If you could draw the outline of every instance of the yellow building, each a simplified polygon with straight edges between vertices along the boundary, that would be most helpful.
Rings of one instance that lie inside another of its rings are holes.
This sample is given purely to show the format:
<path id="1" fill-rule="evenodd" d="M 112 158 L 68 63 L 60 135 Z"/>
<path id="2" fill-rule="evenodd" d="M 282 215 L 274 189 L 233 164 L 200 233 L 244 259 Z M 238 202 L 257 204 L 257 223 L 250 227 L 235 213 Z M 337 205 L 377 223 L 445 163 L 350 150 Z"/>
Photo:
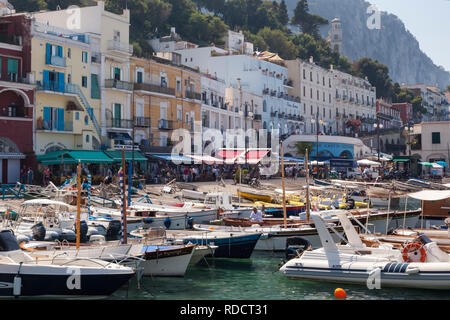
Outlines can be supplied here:
<path id="1" fill-rule="evenodd" d="M 36 144 L 36 154 L 42 154 L 52 151 L 64 149 L 74 149 L 91 150 L 100 148 L 100 129 L 94 113 L 98 113 L 100 101 L 100 95 L 95 93 L 97 84 L 92 81 L 90 69 L 91 61 L 90 39 L 89 35 L 78 33 L 71 30 L 60 28 L 34 21 L 32 26 L 31 55 L 31 70 L 37 85 L 36 90 L 35 116 L 36 130 L 35 134 Z"/>
<path id="2" fill-rule="evenodd" d="M 170 60 L 157 57 L 147 59 L 131 57 L 131 72 L 130 77 L 134 83 L 133 101 L 135 120 L 134 134 L 136 143 L 141 143 L 150 147 L 164 147 L 170 145 L 170 141 L 173 130 L 183 128 L 192 133 L 201 131 L 200 117 L 201 107 L 200 82 L 201 76 L 197 71 L 177 65 Z M 196 121 L 198 126 L 194 127 Z"/>
<path id="3" fill-rule="evenodd" d="M 103 1 L 98 1 L 97 5 L 84 7 L 73 10 L 60 10 L 36 13 L 36 19 L 43 24 L 47 23 L 64 28 L 71 22 L 73 22 L 72 28 L 78 32 L 88 35 L 91 39 L 92 61 L 92 73 L 98 80 L 100 88 L 101 103 L 100 107 L 99 122 L 101 129 L 101 142 L 103 148 L 121 148 L 125 146 L 131 148 L 132 119 L 131 106 L 131 98 L 133 91 L 133 86 L 129 79 L 130 71 L 130 60 L 133 50 L 129 42 L 130 11 L 126 9 L 120 15 L 109 12 L 105 10 Z"/>

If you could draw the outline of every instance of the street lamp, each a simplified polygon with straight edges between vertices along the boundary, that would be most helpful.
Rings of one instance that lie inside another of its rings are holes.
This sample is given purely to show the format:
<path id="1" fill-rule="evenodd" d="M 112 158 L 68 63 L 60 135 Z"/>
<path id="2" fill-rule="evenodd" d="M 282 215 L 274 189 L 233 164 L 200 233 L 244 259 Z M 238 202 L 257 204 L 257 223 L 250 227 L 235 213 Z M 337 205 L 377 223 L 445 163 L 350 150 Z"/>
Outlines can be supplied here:
<path id="1" fill-rule="evenodd" d="M 380 161 L 380 129 L 384 128 L 383 127 L 383 124 L 379 123 L 379 119 L 377 116 L 377 123 L 374 124 L 374 126 L 377 130 L 377 141 L 378 157 L 378 161 Z"/>

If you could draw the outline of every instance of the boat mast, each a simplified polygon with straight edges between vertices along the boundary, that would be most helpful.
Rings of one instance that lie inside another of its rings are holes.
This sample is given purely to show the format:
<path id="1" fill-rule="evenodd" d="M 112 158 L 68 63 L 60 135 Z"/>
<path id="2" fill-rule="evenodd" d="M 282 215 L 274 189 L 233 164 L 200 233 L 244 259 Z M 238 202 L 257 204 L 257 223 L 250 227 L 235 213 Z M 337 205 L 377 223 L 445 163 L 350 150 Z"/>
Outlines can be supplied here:
<path id="1" fill-rule="evenodd" d="M 281 157 L 281 165 L 282 181 L 283 207 L 284 226 L 284 228 L 287 228 L 287 221 L 286 208 L 285 189 L 285 183 L 284 179 L 285 179 L 284 171 L 284 167 L 283 148 L 283 143 L 282 141 L 280 145 Z"/>
<path id="2" fill-rule="evenodd" d="M 123 147 L 122 149 L 122 173 L 120 179 L 121 179 L 122 195 L 122 244 L 127 244 L 127 216 L 126 212 L 127 208 L 126 196 L 125 183 L 124 178 L 125 180 L 125 152 Z"/>
<path id="3" fill-rule="evenodd" d="M 77 209 L 76 228 L 77 233 L 76 236 L 76 248 L 79 249 L 80 241 L 80 214 L 81 194 L 81 181 L 80 177 L 81 173 L 81 164 L 80 159 L 77 166 L 77 188 L 78 192 L 77 197 Z"/>
<path id="4" fill-rule="evenodd" d="M 308 163 L 309 159 L 308 154 L 308 148 L 306 148 L 305 153 L 305 161 L 304 161 L 306 173 L 306 221 L 309 221 L 310 217 L 310 208 L 309 189 L 309 168 Z"/>

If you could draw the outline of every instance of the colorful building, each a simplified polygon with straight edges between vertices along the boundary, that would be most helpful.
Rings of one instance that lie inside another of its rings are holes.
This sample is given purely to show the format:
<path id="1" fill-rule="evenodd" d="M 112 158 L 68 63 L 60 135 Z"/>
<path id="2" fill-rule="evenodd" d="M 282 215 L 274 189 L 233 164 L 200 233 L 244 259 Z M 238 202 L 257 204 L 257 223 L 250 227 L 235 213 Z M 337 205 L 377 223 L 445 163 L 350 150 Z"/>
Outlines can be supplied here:
<path id="1" fill-rule="evenodd" d="M 99 99 L 91 99 L 91 84 L 90 62 L 91 52 L 89 35 L 84 34 L 34 21 L 31 30 L 31 69 L 36 81 L 36 102 L 35 111 L 36 133 L 36 154 L 43 154 L 57 150 L 87 150 L 100 149 L 101 144 L 100 131 L 94 115 L 94 105 L 98 111 Z"/>
<path id="2" fill-rule="evenodd" d="M 0 183 L 14 183 L 20 180 L 21 170 L 26 170 L 35 165 L 33 126 L 34 103 L 35 105 L 33 78 L 31 73 L 30 54 L 31 47 L 30 34 L 31 19 L 24 14 L 13 14 L 0 17 Z"/>
<path id="3" fill-rule="evenodd" d="M 154 147 L 166 147 L 171 145 L 171 136 L 174 129 L 187 129 L 192 135 L 196 132 L 201 132 L 200 115 L 201 111 L 200 74 L 194 70 L 175 64 L 173 59 L 154 57 L 148 59 L 131 57 L 131 72 L 130 77 L 134 83 L 133 106 L 134 106 L 135 124 L 134 130 L 136 143 L 143 145 L 149 151 Z"/>

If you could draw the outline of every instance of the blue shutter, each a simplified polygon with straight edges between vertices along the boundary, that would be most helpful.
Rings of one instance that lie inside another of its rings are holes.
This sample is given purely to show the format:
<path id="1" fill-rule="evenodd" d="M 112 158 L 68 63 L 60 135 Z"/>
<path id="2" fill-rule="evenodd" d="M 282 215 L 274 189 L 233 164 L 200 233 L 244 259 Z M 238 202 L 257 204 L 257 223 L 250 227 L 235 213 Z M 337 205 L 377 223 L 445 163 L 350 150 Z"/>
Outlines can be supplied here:
<path id="1" fill-rule="evenodd" d="M 43 72 L 43 87 L 44 89 L 48 89 L 50 88 L 49 71 L 45 70 Z"/>
<path id="2" fill-rule="evenodd" d="M 47 43 L 46 44 L 46 64 L 50 64 L 51 62 L 51 44 Z"/>
<path id="3" fill-rule="evenodd" d="M 57 46 L 57 56 L 59 57 L 63 57 L 62 48 L 62 46 Z"/>
<path id="4" fill-rule="evenodd" d="M 42 129 L 47 129 L 47 130 L 51 129 L 51 107 L 44 107 L 44 120 L 42 125 Z"/>
<path id="5" fill-rule="evenodd" d="M 58 108 L 57 111 L 57 130 L 60 131 L 64 131 L 64 109 L 62 108 Z"/>
<path id="6" fill-rule="evenodd" d="M 65 92 L 65 74 L 63 73 L 58 72 L 57 80 L 58 82 L 58 89 L 57 91 L 61 92 Z"/>

